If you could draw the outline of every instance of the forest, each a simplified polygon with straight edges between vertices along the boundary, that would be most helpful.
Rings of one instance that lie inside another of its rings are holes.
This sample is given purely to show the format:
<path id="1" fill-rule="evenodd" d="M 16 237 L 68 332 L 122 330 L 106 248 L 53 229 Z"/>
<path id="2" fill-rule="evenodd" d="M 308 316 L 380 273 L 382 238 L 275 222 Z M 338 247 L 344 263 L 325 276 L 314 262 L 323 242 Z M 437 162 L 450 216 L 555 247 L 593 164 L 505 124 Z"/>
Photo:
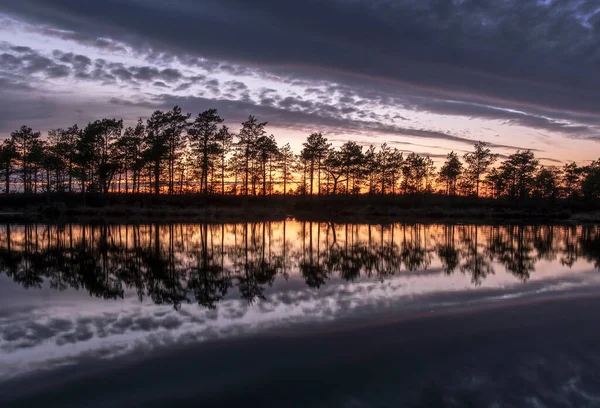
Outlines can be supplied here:
<path id="1" fill-rule="evenodd" d="M 250 115 L 236 133 L 223 124 L 224 120 L 215 109 L 209 109 L 193 117 L 176 106 L 168 111 L 156 111 L 144 122 L 141 118 L 135 126 L 124 128 L 123 120 L 105 118 L 89 123 L 82 129 L 77 125 L 49 130 L 46 137 L 26 125 L 13 132 L 0 146 L 0 176 L 5 194 L 70 193 L 179 195 L 183 194 L 261 196 L 340 196 L 377 195 L 384 196 L 434 194 L 444 196 L 483 197 L 490 199 L 597 201 L 600 197 L 600 159 L 584 166 L 573 162 L 558 166 L 542 166 L 531 150 L 519 151 L 502 158 L 482 142 L 475 143 L 472 151 L 460 155 L 451 151 L 438 169 L 430 156 L 397 150 L 384 143 L 377 148 L 349 141 L 335 149 L 321 133 L 309 134 L 300 152 L 294 152 L 289 144 L 279 145 L 272 134 L 267 133 L 267 124 Z"/>

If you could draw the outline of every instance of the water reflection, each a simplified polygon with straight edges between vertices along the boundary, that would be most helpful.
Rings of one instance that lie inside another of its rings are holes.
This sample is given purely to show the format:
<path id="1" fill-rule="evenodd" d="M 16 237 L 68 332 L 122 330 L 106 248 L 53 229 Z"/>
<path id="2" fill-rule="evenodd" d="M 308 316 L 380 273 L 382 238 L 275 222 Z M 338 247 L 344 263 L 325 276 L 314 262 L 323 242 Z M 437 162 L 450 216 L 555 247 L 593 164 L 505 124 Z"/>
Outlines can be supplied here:
<path id="1" fill-rule="evenodd" d="M 427 270 L 434 265 L 449 275 L 460 273 L 470 276 L 473 285 L 479 286 L 499 269 L 510 273 L 520 280 L 527 281 L 540 261 L 557 262 L 569 268 L 582 259 L 600 269 L 600 230 L 599 226 L 515 225 L 440 225 L 406 224 L 376 225 L 303 222 L 289 221 L 236 224 L 62 225 L 5 225 L 0 228 L 0 269 L 15 282 L 27 288 L 41 288 L 44 283 L 57 290 L 73 289 L 86 290 L 92 296 L 107 299 L 122 299 L 126 290 L 133 289 L 141 301 L 149 297 L 155 304 L 168 304 L 178 308 L 184 303 L 195 303 L 212 309 L 227 296 L 235 296 L 250 302 L 264 298 L 264 291 L 277 280 L 298 276 L 311 288 L 319 288 L 332 279 L 351 281 L 366 277 L 383 281 L 394 275 Z"/>

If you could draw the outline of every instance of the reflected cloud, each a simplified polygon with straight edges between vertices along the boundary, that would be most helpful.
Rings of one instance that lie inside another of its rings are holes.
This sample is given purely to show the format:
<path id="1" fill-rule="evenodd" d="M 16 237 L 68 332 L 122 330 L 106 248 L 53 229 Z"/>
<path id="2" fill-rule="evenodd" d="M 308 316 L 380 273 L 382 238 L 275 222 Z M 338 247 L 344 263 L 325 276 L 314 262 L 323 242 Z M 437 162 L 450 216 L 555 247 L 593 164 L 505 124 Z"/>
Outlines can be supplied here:
<path id="1" fill-rule="evenodd" d="M 0 351 L 5 363 L 0 371 L 0 380 L 77 361 L 80 357 L 114 358 L 138 351 L 271 331 L 329 322 L 370 321 L 487 305 L 509 300 L 528 299 L 596 289 L 600 281 L 598 274 L 600 230 L 592 226 L 501 226 L 397 224 L 381 225 L 317 223 L 289 221 L 239 224 L 121 225 L 5 225 L 0 228 L 1 307 Z"/>

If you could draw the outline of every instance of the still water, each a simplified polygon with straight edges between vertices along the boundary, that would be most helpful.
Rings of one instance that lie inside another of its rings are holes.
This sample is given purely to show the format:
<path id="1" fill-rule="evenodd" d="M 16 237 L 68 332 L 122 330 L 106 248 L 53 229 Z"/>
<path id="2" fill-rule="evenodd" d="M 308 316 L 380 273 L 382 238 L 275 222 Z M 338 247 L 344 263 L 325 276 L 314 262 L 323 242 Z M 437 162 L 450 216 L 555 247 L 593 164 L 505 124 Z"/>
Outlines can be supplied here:
<path id="1" fill-rule="evenodd" d="M 36 407 L 264 406 L 383 407 L 600 407 L 600 226 L 556 225 L 335 224 L 289 220 L 280 222 L 229 224 L 82 225 L 0 224 L 0 406 Z"/>

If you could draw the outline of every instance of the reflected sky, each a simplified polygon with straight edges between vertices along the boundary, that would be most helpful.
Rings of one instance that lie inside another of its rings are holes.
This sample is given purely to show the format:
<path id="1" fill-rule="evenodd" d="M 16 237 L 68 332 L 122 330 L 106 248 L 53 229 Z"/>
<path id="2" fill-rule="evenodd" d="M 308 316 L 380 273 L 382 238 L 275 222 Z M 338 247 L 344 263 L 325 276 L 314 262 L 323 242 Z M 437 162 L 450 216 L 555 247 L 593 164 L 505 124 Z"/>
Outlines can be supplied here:
<path id="1" fill-rule="evenodd" d="M 269 333 L 292 335 L 309 330 L 329 330 L 340 325 L 361 325 L 387 319 L 401 319 L 443 313 L 455 309 L 493 307 L 508 301 L 528 301 L 542 297 L 582 295 L 597 290 L 600 279 L 600 228 L 592 226 L 452 225 L 395 224 L 381 225 L 317 223 L 288 220 L 281 222 L 237 224 L 117 225 L 3 225 L 0 229 L 0 326 L 1 380 L 79 363 L 83 358 L 105 359 L 150 353 L 154 350 L 211 340 Z"/>

